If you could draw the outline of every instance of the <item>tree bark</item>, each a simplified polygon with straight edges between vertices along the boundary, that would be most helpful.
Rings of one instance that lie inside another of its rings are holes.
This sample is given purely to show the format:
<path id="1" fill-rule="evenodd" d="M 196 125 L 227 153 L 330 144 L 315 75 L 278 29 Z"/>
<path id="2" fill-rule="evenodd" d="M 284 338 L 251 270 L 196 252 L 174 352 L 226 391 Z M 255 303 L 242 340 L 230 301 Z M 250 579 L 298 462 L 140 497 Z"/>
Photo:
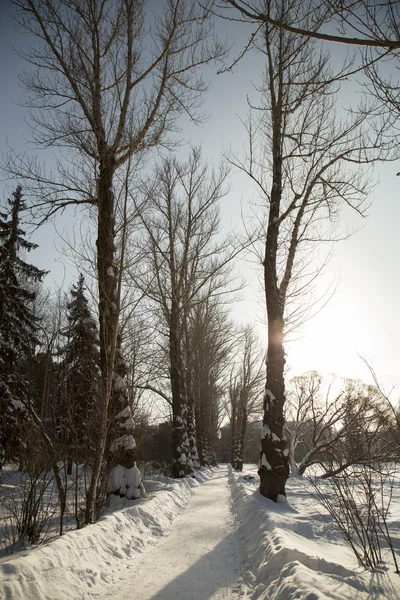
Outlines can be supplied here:
<path id="1" fill-rule="evenodd" d="M 268 315 L 267 377 L 264 398 L 263 432 L 261 439 L 260 464 L 259 470 L 260 482 L 260 491 L 262 495 L 276 502 L 279 495 L 286 495 L 285 484 L 289 474 L 289 468 L 288 451 L 286 447 L 286 439 L 283 433 L 285 395 L 284 372 L 285 358 L 283 344 L 283 328 L 284 324 L 282 315 L 278 314 L 274 317 L 270 308 Z"/>
<path id="2" fill-rule="evenodd" d="M 172 402 L 173 421 L 172 436 L 172 449 L 173 453 L 172 474 L 174 478 L 182 478 L 191 470 L 188 464 L 189 454 L 189 446 L 187 434 L 187 406 L 183 397 L 182 390 L 182 366 L 180 340 L 179 307 L 177 300 L 173 298 L 171 303 L 169 347 L 170 351 L 170 371 Z"/>
<path id="3" fill-rule="evenodd" d="M 285 495 L 285 483 L 289 475 L 288 451 L 286 449 L 286 439 L 283 434 L 285 391 L 284 373 L 285 359 L 283 343 L 284 335 L 284 319 L 285 295 L 279 288 L 277 266 L 277 256 L 279 245 L 279 228 L 280 208 L 282 197 L 282 138 L 283 123 L 281 98 L 282 90 L 279 86 L 277 96 L 271 93 L 272 112 L 274 117 L 272 140 L 273 174 L 267 236 L 265 244 L 264 271 L 264 284 L 268 324 L 268 344 L 266 364 L 267 377 L 264 399 L 263 431 L 261 441 L 259 477 L 260 475 L 260 491 L 262 495 L 276 502 L 279 495 Z"/>
<path id="4" fill-rule="evenodd" d="M 196 435 L 197 447 L 199 459 L 200 466 L 209 466 L 207 447 L 205 436 L 204 417 L 203 412 L 196 402 L 195 407 L 195 417 Z"/>
<path id="5" fill-rule="evenodd" d="M 101 385 L 100 396 L 100 410 L 98 432 L 93 470 L 89 488 L 87 494 L 85 522 L 92 523 L 94 519 L 94 511 L 96 499 L 96 491 L 101 472 L 106 444 L 109 418 L 109 406 L 111 394 L 114 368 L 118 321 L 118 287 L 117 266 L 115 258 L 115 229 L 114 220 L 115 202 L 113 190 L 113 178 L 115 170 L 115 157 L 109 156 L 100 161 L 98 188 L 98 219 L 97 264 L 99 295 L 99 320 Z"/>
<path id="6" fill-rule="evenodd" d="M 241 424 L 239 438 L 239 446 L 240 452 L 239 450 L 238 460 L 237 464 L 235 468 L 240 471 L 243 471 L 244 452 L 245 437 L 246 433 L 247 425 L 247 411 L 244 405 L 241 412 Z"/>

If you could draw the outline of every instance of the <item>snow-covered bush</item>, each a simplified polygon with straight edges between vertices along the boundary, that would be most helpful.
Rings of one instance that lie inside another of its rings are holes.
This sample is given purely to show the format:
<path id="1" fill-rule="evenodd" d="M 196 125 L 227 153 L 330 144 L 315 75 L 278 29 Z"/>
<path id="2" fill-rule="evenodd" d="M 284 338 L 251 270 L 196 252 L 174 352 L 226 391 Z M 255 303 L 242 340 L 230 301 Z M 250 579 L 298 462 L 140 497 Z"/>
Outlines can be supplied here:
<path id="1" fill-rule="evenodd" d="M 138 499 L 147 496 L 142 483 L 141 473 L 135 462 L 132 468 L 126 468 L 120 465 L 118 465 L 112 469 L 109 477 L 107 489 L 109 495 L 115 495 L 129 499 Z"/>

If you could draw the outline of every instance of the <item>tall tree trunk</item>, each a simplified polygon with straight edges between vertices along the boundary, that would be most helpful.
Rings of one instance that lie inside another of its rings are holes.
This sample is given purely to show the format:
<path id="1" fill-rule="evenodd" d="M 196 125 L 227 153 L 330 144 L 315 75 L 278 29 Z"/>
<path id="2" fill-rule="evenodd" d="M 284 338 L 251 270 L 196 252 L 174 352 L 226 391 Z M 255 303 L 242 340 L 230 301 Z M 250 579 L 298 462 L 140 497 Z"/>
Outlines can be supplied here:
<path id="1" fill-rule="evenodd" d="M 195 419 L 196 433 L 197 447 L 199 459 L 200 466 L 207 466 L 209 465 L 206 447 L 205 442 L 204 425 L 203 420 L 203 414 L 199 406 L 196 403 L 195 408 Z"/>
<path id="2" fill-rule="evenodd" d="M 292 474 L 302 474 L 298 472 L 298 466 L 295 459 L 296 449 L 297 444 L 296 443 L 295 436 L 295 432 L 293 432 L 289 442 L 289 454 L 290 470 Z"/>
<path id="3" fill-rule="evenodd" d="M 185 395 L 187 403 L 187 431 L 190 455 L 190 464 L 193 469 L 198 469 L 200 466 L 196 435 L 195 414 L 195 405 L 193 389 L 193 380 L 192 375 L 193 371 L 191 343 L 188 326 L 188 314 L 187 305 L 185 305 L 184 316 L 184 323 L 183 323 L 185 339 L 185 362 L 186 366 L 185 371 Z"/>
<path id="4" fill-rule="evenodd" d="M 285 393 L 284 374 L 285 361 L 283 343 L 283 318 L 281 314 L 273 315 L 270 307 L 268 314 L 268 339 L 266 388 L 264 398 L 263 430 L 261 440 L 260 465 L 258 472 L 260 477 L 260 491 L 262 495 L 276 502 L 279 495 L 285 495 L 285 484 L 289 474 L 288 451 L 286 447 L 286 439 L 283 434 Z"/>
<path id="5" fill-rule="evenodd" d="M 235 470 L 243 471 L 243 461 L 244 443 L 247 425 L 247 412 L 245 406 L 239 404 L 237 412 L 237 415 L 235 427 L 235 435 L 233 441 L 233 452 L 234 456 L 231 464 Z"/>
<path id="6" fill-rule="evenodd" d="M 239 437 L 239 446 L 240 450 L 238 456 L 238 460 L 237 464 L 236 469 L 241 471 L 243 470 L 244 450 L 245 438 L 247 426 L 247 414 L 246 407 L 244 405 L 241 412 L 241 423 Z"/>
<path id="7" fill-rule="evenodd" d="M 101 472 L 106 444 L 109 415 L 109 405 L 112 387 L 118 322 L 118 281 L 117 264 L 115 254 L 115 229 L 114 220 L 115 202 L 113 190 L 113 178 L 115 167 L 114 157 L 109 157 L 100 161 L 100 169 L 98 185 L 98 222 L 97 261 L 99 301 L 100 366 L 101 378 L 99 422 L 94 464 L 89 488 L 87 492 L 85 523 L 93 523 L 97 487 Z"/>
<path id="8" fill-rule="evenodd" d="M 231 425 L 231 442 L 230 461 L 232 465 L 233 467 L 234 465 L 236 449 L 236 442 L 237 420 L 237 402 L 232 403 Z"/>
<path id="9" fill-rule="evenodd" d="M 173 454 L 172 473 L 173 477 L 178 478 L 184 477 L 191 469 L 188 463 L 189 455 L 189 443 L 187 433 L 187 406 L 183 397 L 182 382 L 182 367 L 180 342 L 179 309 L 174 298 L 172 302 L 170 318 L 170 338 L 169 342 L 170 358 L 170 372 L 172 399 L 173 422 L 172 427 L 172 450 Z"/>
<path id="10" fill-rule="evenodd" d="M 112 469 L 119 466 L 125 469 L 130 469 L 135 466 L 136 450 L 136 444 L 134 438 L 134 425 L 127 387 L 125 379 L 127 374 L 127 366 L 122 353 L 122 332 L 118 331 L 117 337 L 112 391 L 109 405 L 108 416 L 107 446 L 105 456 L 107 463 L 107 472 L 109 476 Z"/>
<path id="11" fill-rule="evenodd" d="M 264 285 L 268 325 L 268 344 L 266 364 L 266 386 L 264 398 L 263 430 L 261 440 L 259 476 L 260 476 L 260 494 L 276 502 L 279 495 L 285 495 L 285 483 L 289 475 L 288 451 L 286 447 L 286 439 L 283 434 L 285 391 L 284 372 L 285 360 L 283 343 L 284 333 L 284 314 L 286 295 L 279 287 L 278 276 L 278 262 L 280 211 L 283 191 L 282 174 L 283 115 L 282 106 L 283 91 L 282 80 L 282 65 L 280 61 L 278 68 L 280 84 L 275 92 L 271 82 L 271 101 L 273 130 L 272 135 L 273 179 L 272 183 L 264 261 Z"/>
<path id="12" fill-rule="evenodd" d="M 192 468 L 196 469 L 200 466 L 196 435 L 195 418 L 195 413 L 193 400 L 189 400 L 187 416 L 187 432 L 188 436 L 190 453 L 191 463 Z"/>

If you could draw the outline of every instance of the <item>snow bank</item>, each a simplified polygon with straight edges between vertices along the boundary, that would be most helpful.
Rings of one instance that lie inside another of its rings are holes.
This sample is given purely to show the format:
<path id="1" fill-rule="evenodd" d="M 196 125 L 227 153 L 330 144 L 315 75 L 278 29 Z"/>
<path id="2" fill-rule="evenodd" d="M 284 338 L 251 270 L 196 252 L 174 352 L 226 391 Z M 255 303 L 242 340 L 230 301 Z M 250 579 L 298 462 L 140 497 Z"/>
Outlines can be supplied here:
<path id="1" fill-rule="evenodd" d="M 106 584 L 114 584 L 127 568 L 133 568 L 141 553 L 150 548 L 170 527 L 174 519 L 183 509 L 192 494 L 192 489 L 208 476 L 204 472 L 196 479 L 173 480 L 159 475 L 146 482 L 148 490 L 154 492 L 148 498 L 129 502 L 129 506 L 105 515 L 95 524 L 76 531 L 69 532 L 45 546 L 15 557 L 11 556 L 0 563 L 0 599 L 49 600 L 66 600 L 98 597 Z"/>
<path id="2" fill-rule="evenodd" d="M 230 471 L 229 480 L 231 485 L 233 509 L 238 522 L 238 540 L 241 548 L 244 580 L 253 590 L 252 597 L 267 600 L 363 600 L 382 597 L 386 600 L 400 600 L 400 579 L 398 575 L 385 572 L 373 574 L 359 568 L 355 559 L 328 517 L 319 512 L 315 501 L 311 497 L 307 482 L 299 478 L 290 479 L 287 486 L 289 503 L 284 497 L 281 502 L 275 503 L 261 496 L 258 490 L 258 480 L 254 468 L 247 474 Z"/>

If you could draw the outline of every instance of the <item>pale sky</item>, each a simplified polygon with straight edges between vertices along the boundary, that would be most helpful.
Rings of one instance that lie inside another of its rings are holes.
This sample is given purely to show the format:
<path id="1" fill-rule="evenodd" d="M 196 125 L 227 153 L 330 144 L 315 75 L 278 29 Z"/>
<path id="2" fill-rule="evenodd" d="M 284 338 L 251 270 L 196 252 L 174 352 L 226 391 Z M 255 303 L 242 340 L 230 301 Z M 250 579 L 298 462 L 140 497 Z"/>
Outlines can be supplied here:
<path id="1" fill-rule="evenodd" d="M 382 383 L 389 389 L 400 382 L 400 315 L 399 311 L 400 283 L 398 264 L 400 245 L 399 227 L 400 219 L 400 178 L 395 178 L 400 166 L 399 162 L 380 165 L 375 170 L 380 182 L 374 191 L 367 219 L 354 220 L 353 224 L 360 228 L 351 238 L 335 245 L 332 259 L 320 286 L 321 290 L 326 289 L 330 282 L 338 281 L 338 290 L 327 306 L 298 332 L 296 341 L 287 346 L 287 359 L 291 375 L 313 369 L 349 377 L 358 377 L 370 383 L 371 379 L 359 355 L 371 361 Z M 245 119 L 247 114 L 246 94 L 252 95 L 252 83 L 256 84 L 260 81 L 262 65 L 253 55 L 238 65 L 232 73 L 217 76 L 210 71 L 213 86 L 205 98 L 205 107 L 210 117 L 201 128 L 183 124 L 182 136 L 187 143 L 202 144 L 204 157 L 211 163 L 218 164 L 223 148 L 230 148 L 239 153 L 245 140 L 244 130 L 239 118 Z M 24 61 L 13 53 L 12 47 L 26 47 L 28 40 L 26 35 L 15 31 L 10 15 L 10 4 L 3 0 L 0 4 L 0 152 L 7 152 L 7 143 L 20 151 L 27 147 L 25 140 L 29 135 L 26 110 L 17 104 L 21 96 L 17 75 L 24 69 Z M 31 259 L 38 267 L 52 270 L 46 279 L 47 285 L 61 284 L 65 273 L 67 285 L 75 277 L 56 248 L 62 245 L 53 227 L 49 225 L 39 231 L 34 239 L 41 247 L 31 255 Z M 221 204 L 222 224 L 226 230 L 241 227 L 241 211 L 249 213 L 248 203 L 255 199 L 254 189 L 241 177 L 232 172 L 230 181 L 231 191 Z M 243 301 L 234 307 L 234 315 L 238 320 L 254 322 L 262 336 L 264 315 L 254 262 L 246 258 L 239 267 L 250 283 L 243 294 Z M 243 27 L 224 24 L 223 29 L 229 41 L 245 39 Z M 15 186 L 0 182 L 0 203 L 4 200 Z M 71 227 L 74 218 L 72 213 L 61 218 L 57 228 Z M 343 54 L 343 48 L 331 47 L 332 54 Z M 400 398 L 400 386 L 393 393 L 393 400 Z"/>

